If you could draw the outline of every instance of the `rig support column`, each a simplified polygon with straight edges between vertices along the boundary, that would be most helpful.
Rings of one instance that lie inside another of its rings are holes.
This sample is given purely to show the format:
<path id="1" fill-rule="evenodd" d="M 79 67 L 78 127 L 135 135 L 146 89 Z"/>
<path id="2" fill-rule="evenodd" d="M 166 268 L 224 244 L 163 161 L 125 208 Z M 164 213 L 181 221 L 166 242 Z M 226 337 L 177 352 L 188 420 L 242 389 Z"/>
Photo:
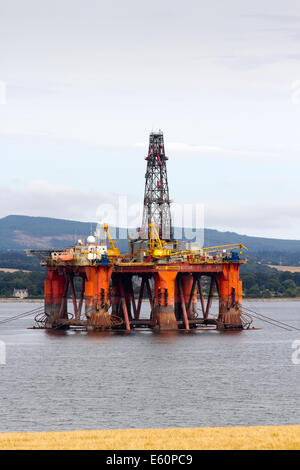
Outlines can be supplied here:
<path id="1" fill-rule="evenodd" d="M 99 266 L 86 266 L 85 269 L 86 276 L 85 287 L 85 313 L 88 320 L 90 330 L 100 328 L 107 328 L 111 326 L 110 317 L 108 313 L 109 303 L 109 284 L 113 267 L 107 266 Z"/>
<path id="2" fill-rule="evenodd" d="M 186 312 L 189 319 L 195 318 L 197 310 L 197 275 L 193 275 L 192 273 L 180 273 L 177 277 L 177 281 L 175 284 L 175 312 L 177 320 L 184 320 L 185 313 L 183 308 L 182 295 L 183 295 L 185 307 Z M 180 291 L 180 286 L 181 284 L 182 294 Z"/>
<path id="3" fill-rule="evenodd" d="M 111 294 L 112 310 L 112 314 L 117 316 L 119 315 L 120 307 L 120 301 L 121 303 L 119 287 L 118 275 L 113 273 L 112 274 L 111 278 L 112 280 L 112 286 L 111 290 L 112 296 Z"/>
<path id="4" fill-rule="evenodd" d="M 159 271 L 154 274 L 155 294 L 154 307 L 152 311 L 152 319 L 154 324 L 154 328 L 162 330 L 176 330 L 178 327 L 175 315 L 174 295 L 175 285 L 175 280 L 178 272 L 163 271 Z"/>
<path id="5" fill-rule="evenodd" d="M 214 291 L 215 286 L 216 282 L 216 279 L 214 275 L 212 275 L 211 278 L 209 292 L 206 307 L 204 315 L 204 320 L 206 321 L 208 318 L 210 311 L 210 310 L 212 303 Z"/>
<path id="6" fill-rule="evenodd" d="M 51 328 L 58 320 L 63 318 L 67 318 L 67 296 L 68 282 L 63 273 L 59 273 L 58 271 L 54 270 L 48 270 L 48 276 L 45 282 L 45 313 L 47 317 L 46 328 Z"/>
<path id="7" fill-rule="evenodd" d="M 143 276 L 142 278 L 139 295 L 138 299 L 138 303 L 137 306 L 135 319 L 139 320 L 140 314 L 143 298 L 144 291 L 145 285 L 145 277 Z"/>
<path id="8" fill-rule="evenodd" d="M 197 310 L 197 279 L 190 273 L 182 273 L 181 277 L 183 294 L 185 301 L 187 313 L 189 318 L 192 319 L 195 317 Z"/>
<path id="9" fill-rule="evenodd" d="M 219 295 L 219 315 L 218 320 L 220 328 L 242 328 L 241 314 L 242 294 L 242 282 L 239 278 L 239 263 L 224 264 L 223 272 L 218 275 L 216 279 Z"/>
<path id="10" fill-rule="evenodd" d="M 202 312 L 203 320 L 205 317 L 205 304 L 204 299 L 202 286 L 201 281 L 201 275 L 199 276 L 197 276 L 197 283 L 198 289 L 200 300 Z"/>
<path id="11" fill-rule="evenodd" d="M 130 322 L 132 319 L 132 309 L 134 314 L 134 318 L 137 319 L 138 315 L 137 307 L 136 307 L 132 283 L 132 275 L 130 274 L 123 275 L 119 273 L 112 273 L 112 314 L 119 317 L 123 319 L 126 330 L 130 330 Z"/>
<path id="12" fill-rule="evenodd" d="M 127 331 L 130 331 L 130 322 L 128 312 L 127 306 L 128 308 L 128 303 L 126 300 L 126 296 L 124 288 L 121 277 L 119 277 L 119 285 L 121 296 L 121 301 L 123 312 L 124 319 L 125 321 L 125 326 Z"/>

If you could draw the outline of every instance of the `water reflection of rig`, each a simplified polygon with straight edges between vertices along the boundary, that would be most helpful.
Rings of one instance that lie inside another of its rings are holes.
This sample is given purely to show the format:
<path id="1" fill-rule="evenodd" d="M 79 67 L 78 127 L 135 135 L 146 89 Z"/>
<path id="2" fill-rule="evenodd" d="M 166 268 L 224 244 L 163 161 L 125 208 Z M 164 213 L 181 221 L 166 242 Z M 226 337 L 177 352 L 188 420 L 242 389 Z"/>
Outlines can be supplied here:
<path id="1" fill-rule="evenodd" d="M 81 238 L 73 248 L 62 250 L 30 250 L 30 254 L 37 255 L 47 269 L 48 276 L 45 282 L 45 312 L 36 319 L 40 326 L 52 329 L 61 329 L 78 327 L 90 330 L 130 330 L 134 328 L 148 328 L 160 330 L 192 329 L 212 325 L 220 329 L 241 329 L 249 325 L 249 319 L 242 315 L 242 283 L 239 277 L 239 269 L 241 264 L 246 262 L 246 248 L 241 244 L 224 245 L 215 247 L 201 248 L 195 243 L 174 240 L 171 219 L 169 193 L 163 136 L 162 132 L 150 134 L 149 152 L 146 158 L 147 164 L 144 200 L 144 209 L 142 226 L 133 238 L 129 239 L 129 253 L 122 255 L 111 238 L 107 224 L 102 225 L 102 233 L 97 232 L 85 240 Z M 141 306 L 145 296 L 149 301 L 150 308 L 148 318 L 141 318 Z M 211 317 L 210 312 L 213 298 L 217 293 L 219 308 L 216 317 Z M 72 298 L 74 314 L 68 313 L 68 296 Z M 208 292 L 205 299 L 203 285 Z M 200 308 L 196 308 L 199 300 Z"/>

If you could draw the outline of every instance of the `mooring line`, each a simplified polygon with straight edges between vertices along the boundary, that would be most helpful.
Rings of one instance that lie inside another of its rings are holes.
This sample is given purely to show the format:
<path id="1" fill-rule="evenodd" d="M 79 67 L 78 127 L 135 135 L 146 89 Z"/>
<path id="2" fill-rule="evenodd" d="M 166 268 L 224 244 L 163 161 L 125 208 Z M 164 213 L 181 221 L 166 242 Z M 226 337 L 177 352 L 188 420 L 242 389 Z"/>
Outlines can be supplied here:
<path id="1" fill-rule="evenodd" d="M 10 321 L 16 320 L 30 315 L 37 315 L 38 313 L 42 313 L 42 312 L 44 309 L 44 307 L 40 307 L 30 311 L 21 313 L 17 315 L 1 320 L 0 319 L 0 324 L 6 323 Z"/>
<path id="2" fill-rule="evenodd" d="M 300 329 L 291 325 L 288 324 L 272 318 L 262 314 L 258 312 L 256 312 L 248 308 L 243 306 L 242 308 L 246 310 L 247 310 L 253 314 L 257 315 L 272 321 L 275 323 L 278 323 L 287 327 L 295 330 L 300 331 Z"/>
<path id="3" fill-rule="evenodd" d="M 282 326 L 267 320 L 254 315 L 253 314 L 253 318 L 272 325 L 273 326 L 283 329 L 287 331 L 293 331 L 292 329 L 288 328 Z"/>
<path id="4" fill-rule="evenodd" d="M 275 321 L 274 322 L 271 318 L 270 321 L 263 318 L 259 316 L 259 314 L 256 315 L 256 313 L 252 312 L 251 315 L 254 319 L 258 319 L 259 320 L 267 323 L 282 329 L 284 329 L 288 331 L 294 331 L 288 326 L 290 325 L 282 326 Z"/>

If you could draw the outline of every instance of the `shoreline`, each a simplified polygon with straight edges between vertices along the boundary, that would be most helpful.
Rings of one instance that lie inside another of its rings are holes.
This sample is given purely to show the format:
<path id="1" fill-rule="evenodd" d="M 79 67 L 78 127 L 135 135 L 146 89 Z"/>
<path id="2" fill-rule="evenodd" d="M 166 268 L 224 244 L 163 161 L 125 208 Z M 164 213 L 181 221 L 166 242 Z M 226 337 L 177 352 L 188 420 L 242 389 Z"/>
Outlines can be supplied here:
<path id="1" fill-rule="evenodd" d="M 251 302 L 278 302 L 283 301 L 300 302 L 300 297 L 294 297 L 272 298 L 249 298 L 245 297 L 244 299 L 243 297 L 243 303 L 244 301 Z M 11 298 L 0 298 L 0 303 L 39 303 L 44 302 L 44 298 L 25 299 Z M 213 298 L 213 302 L 218 300 L 217 296 L 216 298 Z M 143 302 L 148 302 L 148 300 L 143 298 Z M 70 303 L 72 300 L 70 297 L 68 300 Z M 134 299 L 137 300 L 137 298 Z"/>
<path id="2" fill-rule="evenodd" d="M 274 302 L 287 301 L 300 302 L 300 297 L 294 297 L 272 298 L 245 298 L 247 297 L 243 298 L 243 303 L 244 301 L 251 302 L 258 302 L 256 301 L 265 302 Z"/>
<path id="3" fill-rule="evenodd" d="M 5 450 L 159 450 L 265 450 L 300 450 L 300 425 L 283 425 L 281 426 L 249 426 L 202 428 L 179 428 L 145 429 L 97 430 L 36 432 L 10 433 L 0 433 L 0 449 Z"/>
<path id="4" fill-rule="evenodd" d="M 44 301 L 44 298 L 36 299 L 37 298 L 31 299 L 27 299 L 9 298 L 0 298 L 0 303 L 40 303 Z"/>

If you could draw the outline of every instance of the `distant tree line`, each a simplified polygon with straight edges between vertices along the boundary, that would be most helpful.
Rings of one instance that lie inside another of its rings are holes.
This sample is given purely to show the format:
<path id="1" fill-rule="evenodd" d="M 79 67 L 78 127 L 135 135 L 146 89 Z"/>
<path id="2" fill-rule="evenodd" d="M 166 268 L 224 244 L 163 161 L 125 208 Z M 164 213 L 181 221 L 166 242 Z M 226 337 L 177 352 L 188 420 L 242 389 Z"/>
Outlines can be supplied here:
<path id="1" fill-rule="evenodd" d="M 259 272 L 249 273 L 245 273 L 241 275 L 243 283 L 243 291 L 245 297 L 254 298 L 290 297 L 300 297 L 300 273 L 282 272 L 277 271 L 273 273 Z"/>
<path id="2" fill-rule="evenodd" d="M 40 260 L 34 256 L 29 256 L 23 251 L 4 250 L 0 252 L 0 268 L 5 268 L 25 270 L 34 271 L 44 271 L 40 264 Z"/>
<path id="3" fill-rule="evenodd" d="M 274 251 L 259 251 L 251 252 L 250 256 L 252 261 L 260 263 L 264 265 L 272 265 L 295 266 L 300 266 L 300 252 L 278 251 L 272 250 Z"/>
<path id="4" fill-rule="evenodd" d="M 29 272 L 29 273 L 21 271 L 10 273 L 0 271 L 0 298 L 9 298 L 13 297 L 14 288 L 19 289 L 28 289 L 29 297 L 34 298 L 39 298 L 43 297 L 44 293 L 44 280 L 46 276 L 46 272 L 45 271 Z"/>

